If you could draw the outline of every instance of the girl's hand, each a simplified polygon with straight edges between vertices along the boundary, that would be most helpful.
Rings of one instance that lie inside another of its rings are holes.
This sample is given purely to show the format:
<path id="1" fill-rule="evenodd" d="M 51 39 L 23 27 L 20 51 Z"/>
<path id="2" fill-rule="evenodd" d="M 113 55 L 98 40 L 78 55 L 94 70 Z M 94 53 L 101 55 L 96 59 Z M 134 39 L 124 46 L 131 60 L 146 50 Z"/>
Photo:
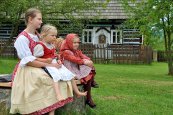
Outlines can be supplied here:
<path id="1" fill-rule="evenodd" d="M 85 59 L 81 59 L 84 61 L 89 61 L 91 60 Z"/>
<path id="2" fill-rule="evenodd" d="M 93 66 L 93 63 L 90 59 L 89 62 L 90 60 L 90 66 L 88 66 L 92 68 Z"/>
<path id="3" fill-rule="evenodd" d="M 57 62 L 58 64 L 62 64 L 61 60 L 58 60 Z"/>
<path id="4" fill-rule="evenodd" d="M 93 66 L 93 62 L 90 60 L 86 60 L 86 58 L 84 61 L 84 65 L 88 66 L 92 68 Z"/>

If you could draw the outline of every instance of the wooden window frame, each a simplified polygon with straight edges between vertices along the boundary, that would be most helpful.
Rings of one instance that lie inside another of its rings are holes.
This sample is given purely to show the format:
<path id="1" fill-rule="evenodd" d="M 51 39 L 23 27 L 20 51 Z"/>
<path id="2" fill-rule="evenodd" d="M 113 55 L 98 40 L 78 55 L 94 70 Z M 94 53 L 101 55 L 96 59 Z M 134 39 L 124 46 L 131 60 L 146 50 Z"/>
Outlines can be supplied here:
<path id="1" fill-rule="evenodd" d="M 92 37 L 93 35 L 93 30 L 91 29 L 83 29 L 82 38 L 82 42 L 84 43 L 92 43 L 93 41 Z M 87 42 L 85 40 L 85 32 L 87 32 Z M 89 41 L 89 40 L 89 32 L 91 32 L 91 39 L 90 37 L 91 41 Z"/>
<path id="2" fill-rule="evenodd" d="M 111 35 L 110 44 L 122 44 L 122 30 L 111 30 Z M 120 32 L 120 42 L 117 41 L 117 33 Z M 116 37 L 115 42 L 113 42 L 113 33 L 116 33 Z"/>

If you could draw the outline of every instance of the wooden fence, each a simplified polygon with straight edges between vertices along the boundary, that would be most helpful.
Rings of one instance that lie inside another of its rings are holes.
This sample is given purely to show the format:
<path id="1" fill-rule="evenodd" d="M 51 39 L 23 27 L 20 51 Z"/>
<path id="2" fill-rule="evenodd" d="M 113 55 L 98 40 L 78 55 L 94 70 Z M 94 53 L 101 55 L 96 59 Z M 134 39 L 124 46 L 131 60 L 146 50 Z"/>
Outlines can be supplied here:
<path id="1" fill-rule="evenodd" d="M 158 51 L 157 54 L 157 58 L 158 62 L 166 62 L 167 60 L 166 59 L 166 55 L 165 51 Z"/>
<path id="2" fill-rule="evenodd" d="M 0 57 L 11 58 L 17 58 L 17 54 L 14 47 L 14 39 L 13 42 L 12 42 L 7 46 L 6 47 L 3 53 L 1 55 L 0 53 Z M 0 49 L 4 47 L 6 42 L 7 42 L 8 39 L 0 39 Z"/>
<path id="3" fill-rule="evenodd" d="M 158 62 L 167 62 L 167 55 L 171 55 L 173 61 L 173 51 L 157 51 L 157 58 Z"/>
<path id="4" fill-rule="evenodd" d="M 152 61 L 152 51 L 151 47 L 147 46 L 139 45 L 98 45 L 86 44 L 82 44 L 81 43 L 80 48 L 83 52 L 85 54 L 91 58 L 94 62 L 95 63 L 102 63 L 106 64 L 111 63 L 118 63 L 135 64 L 150 64 Z M 13 43 L 12 43 L 6 48 L 4 53 L 0 55 L 2 57 L 6 57 L 17 58 L 17 55 L 15 50 L 13 46 Z M 6 39 L 0 39 L 0 48 L 4 47 L 4 45 L 6 41 Z"/>
<path id="5" fill-rule="evenodd" d="M 87 56 L 91 57 L 94 62 L 97 63 L 118 63 L 135 64 L 150 64 L 152 61 L 152 51 L 151 47 L 147 46 L 137 45 L 98 45 L 86 44 L 82 44 L 80 47 L 80 48 Z"/>

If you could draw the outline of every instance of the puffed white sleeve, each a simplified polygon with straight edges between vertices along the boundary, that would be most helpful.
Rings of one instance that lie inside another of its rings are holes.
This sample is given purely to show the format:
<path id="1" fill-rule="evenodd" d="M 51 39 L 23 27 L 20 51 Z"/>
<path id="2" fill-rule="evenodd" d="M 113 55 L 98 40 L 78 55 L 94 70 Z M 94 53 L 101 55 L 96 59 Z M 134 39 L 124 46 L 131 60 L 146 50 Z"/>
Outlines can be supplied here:
<path id="1" fill-rule="evenodd" d="M 35 60 L 36 58 L 37 57 L 33 56 L 29 47 L 29 41 L 24 35 L 20 35 L 22 36 L 19 36 L 16 40 L 14 44 L 15 49 L 17 50 L 17 54 L 19 58 L 20 60 L 21 58 L 20 64 L 19 62 L 19 66 L 23 67 L 24 66 L 29 62 L 31 62 Z"/>
<path id="2" fill-rule="evenodd" d="M 33 55 L 36 57 L 42 57 L 44 54 L 44 49 L 42 45 L 41 44 L 37 44 L 34 48 Z"/>

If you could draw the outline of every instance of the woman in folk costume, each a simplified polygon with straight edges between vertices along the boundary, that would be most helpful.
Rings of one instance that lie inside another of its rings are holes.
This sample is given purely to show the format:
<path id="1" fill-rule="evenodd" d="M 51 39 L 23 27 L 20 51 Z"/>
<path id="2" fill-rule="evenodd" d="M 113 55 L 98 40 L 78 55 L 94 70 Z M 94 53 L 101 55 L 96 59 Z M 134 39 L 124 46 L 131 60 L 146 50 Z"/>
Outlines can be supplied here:
<path id="1" fill-rule="evenodd" d="M 62 97 L 63 95 L 64 100 L 61 101 L 57 100 L 57 98 L 54 87 L 53 86 L 53 81 L 49 76 L 41 67 L 59 67 L 59 63 L 50 63 L 50 64 L 38 61 L 37 62 L 37 57 L 33 56 L 33 52 L 34 48 L 39 40 L 39 39 L 36 33 L 36 29 L 40 28 L 42 23 L 42 17 L 41 13 L 38 9 L 32 8 L 31 8 L 26 11 L 25 16 L 25 21 L 27 26 L 25 30 L 19 34 L 15 41 L 14 46 L 16 48 L 18 56 L 20 60 L 13 73 L 12 82 L 11 102 L 11 106 L 10 113 L 15 114 L 15 113 L 40 115 L 42 114 L 49 113 L 49 115 L 54 115 L 54 110 L 58 108 L 63 106 L 65 104 L 73 101 L 72 95 L 73 97 L 71 82 L 60 82 L 59 84 L 61 91 Z"/>
<path id="2" fill-rule="evenodd" d="M 60 54 L 62 61 L 63 59 L 63 64 L 73 73 L 77 76 L 77 79 L 80 79 L 82 84 L 84 84 L 84 90 L 88 92 L 87 93 L 86 104 L 87 104 L 92 108 L 96 107 L 96 106 L 92 99 L 91 94 L 91 83 L 94 81 L 95 71 L 93 64 L 93 63 L 90 59 L 90 58 L 85 55 L 78 49 L 80 41 L 80 40 L 77 34 L 68 34 L 62 44 L 60 50 Z"/>

